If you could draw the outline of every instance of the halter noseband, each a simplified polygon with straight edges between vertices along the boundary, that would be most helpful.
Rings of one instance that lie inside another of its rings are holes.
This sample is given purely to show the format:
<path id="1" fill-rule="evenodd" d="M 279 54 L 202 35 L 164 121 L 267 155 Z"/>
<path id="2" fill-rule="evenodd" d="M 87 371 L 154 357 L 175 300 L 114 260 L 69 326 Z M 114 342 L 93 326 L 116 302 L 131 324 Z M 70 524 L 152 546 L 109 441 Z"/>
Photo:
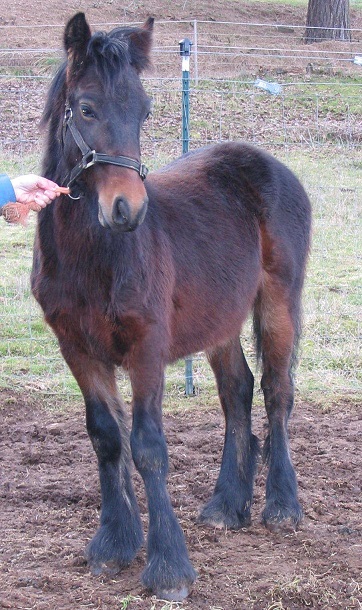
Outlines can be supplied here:
<path id="1" fill-rule="evenodd" d="M 68 188 L 72 187 L 82 172 L 96 163 L 111 164 L 135 170 L 143 181 L 147 177 L 148 171 L 147 167 L 143 164 L 136 160 L 125 156 L 112 156 L 102 153 L 98 153 L 87 145 L 73 121 L 73 114 L 70 106 L 66 104 L 63 126 L 63 142 L 67 127 L 69 128 L 74 140 L 81 151 L 82 155 L 82 159 L 77 163 L 71 171 L 69 176 L 69 180 L 67 184 Z M 74 199 L 79 199 L 81 195 L 77 196 L 68 195 Z"/>

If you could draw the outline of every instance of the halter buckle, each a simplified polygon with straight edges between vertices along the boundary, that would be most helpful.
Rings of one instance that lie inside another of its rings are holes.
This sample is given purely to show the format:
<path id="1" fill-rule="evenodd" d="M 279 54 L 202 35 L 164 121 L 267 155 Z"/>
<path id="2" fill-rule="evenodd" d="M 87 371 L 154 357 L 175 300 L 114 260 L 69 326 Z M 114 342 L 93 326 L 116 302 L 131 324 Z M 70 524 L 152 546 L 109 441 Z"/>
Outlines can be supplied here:
<path id="1" fill-rule="evenodd" d="M 96 163 L 97 159 L 97 154 L 95 150 L 89 150 L 82 158 L 81 162 L 83 170 L 84 169 L 86 169 L 92 166 Z"/>
<path id="2" fill-rule="evenodd" d="M 149 171 L 145 164 L 140 163 L 139 174 L 142 180 L 144 181 L 147 176 L 147 175 Z"/>

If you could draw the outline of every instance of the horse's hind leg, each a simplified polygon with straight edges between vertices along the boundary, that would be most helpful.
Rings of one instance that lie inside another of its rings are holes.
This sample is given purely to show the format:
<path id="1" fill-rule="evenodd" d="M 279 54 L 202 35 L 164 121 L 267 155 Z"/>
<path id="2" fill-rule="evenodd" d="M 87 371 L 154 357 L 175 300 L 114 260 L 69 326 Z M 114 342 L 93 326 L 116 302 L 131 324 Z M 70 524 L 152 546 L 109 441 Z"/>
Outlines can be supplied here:
<path id="1" fill-rule="evenodd" d="M 253 491 L 253 483 L 257 463 L 258 449 L 258 441 L 251 431 L 251 413 L 254 379 L 245 359 L 238 336 L 226 345 L 219 347 L 208 353 L 208 357 L 216 378 L 220 400 L 225 416 L 225 441 L 221 467 L 219 475 L 212 498 L 201 512 L 200 521 L 208 523 L 214 526 L 236 529 L 246 526 L 250 523 L 250 513 Z"/>
<path id="2" fill-rule="evenodd" d="M 100 527 L 87 547 L 86 556 L 92 572 L 96 574 L 103 572 L 113 573 L 130 564 L 143 542 L 143 534 L 139 511 L 133 488 L 129 470 L 130 453 L 129 440 L 122 403 L 117 391 L 113 367 L 109 368 L 100 362 L 79 354 L 75 357 L 70 357 L 66 350 L 62 349 L 63 353 L 83 393 L 86 407 L 86 420 L 87 430 L 98 459 L 101 494 L 101 506 Z"/>
<path id="3" fill-rule="evenodd" d="M 290 454 L 287 427 L 289 417 L 293 408 L 294 392 L 292 373 L 293 355 L 298 336 L 298 329 L 300 290 L 292 287 L 285 287 L 276 275 L 265 273 L 264 281 L 255 305 L 254 316 L 254 325 L 257 339 L 262 358 L 263 371 L 261 385 L 263 390 L 269 426 L 269 430 L 264 447 L 264 457 L 269 466 L 266 487 L 266 504 L 263 514 L 263 522 L 270 527 L 274 527 L 288 520 L 294 527 L 302 519 L 302 512 L 297 497 L 297 482 Z"/>

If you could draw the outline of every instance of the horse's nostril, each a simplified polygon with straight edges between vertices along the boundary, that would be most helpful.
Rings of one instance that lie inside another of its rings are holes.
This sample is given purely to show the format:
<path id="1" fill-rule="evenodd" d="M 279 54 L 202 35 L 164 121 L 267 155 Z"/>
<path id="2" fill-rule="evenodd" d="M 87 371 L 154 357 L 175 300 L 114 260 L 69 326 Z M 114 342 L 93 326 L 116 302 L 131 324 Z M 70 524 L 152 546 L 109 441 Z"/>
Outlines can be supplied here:
<path id="1" fill-rule="evenodd" d="M 109 225 L 114 229 L 122 232 L 133 231 L 142 223 L 146 213 L 148 201 L 148 197 L 146 196 L 141 204 L 137 206 L 134 203 L 134 209 L 128 201 L 126 197 L 120 197 L 115 198 L 112 208 L 112 221 Z"/>
<path id="2" fill-rule="evenodd" d="M 122 198 L 117 198 L 114 204 L 113 219 L 116 224 L 123 225 L 127 224 L 129 221 L 129 208 L 128 204 L 126 200 Z"/>

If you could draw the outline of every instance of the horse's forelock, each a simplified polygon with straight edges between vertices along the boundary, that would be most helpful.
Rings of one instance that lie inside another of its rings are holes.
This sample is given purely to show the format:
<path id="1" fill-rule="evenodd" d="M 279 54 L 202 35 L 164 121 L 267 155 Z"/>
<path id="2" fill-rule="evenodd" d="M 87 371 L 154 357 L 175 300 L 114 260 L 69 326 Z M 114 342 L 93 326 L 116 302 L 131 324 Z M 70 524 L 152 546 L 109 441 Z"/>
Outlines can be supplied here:
<path id="1" fill-rule="evenodd" d="M 88 45 L 87 56 L 95 62 L 106 60 L 111 65 L 117 64 L 117 67 L 130 62 L 130 57 L 129 53 L 128 42 L 126 38 L 102 32 L 97 32 L 92 37 Z"/>
<path id="2" fill-rule="evenodd" d="M 109 34 L 102 32 L 98 32 L 94 34 L 89 42 L 87 52 L 87 64 L 93 64 L 98 75 L 102 81 L 107 91 L 117 85 L 123 68 L 131 63 L 128 41 L 125 37 L 113 35 L 113 31 Z"/>
<path id="3" fill-rule="evenodd" d="M 100 32 L 96 32 L 88 43 L 87 56 L 90 61 L 95 64 L 98 73 L 108 84 L 112 84 L 119 76 L 122 68 L 128 65 L 133 66 L 137 72 L 141 72 L 149 66 L 150 62 L 146 47 L 140 42 L 142 37 L 147 37 L 148 33 L 143 28 L 123 27 L 117 27 L 109 33 Z"/>

